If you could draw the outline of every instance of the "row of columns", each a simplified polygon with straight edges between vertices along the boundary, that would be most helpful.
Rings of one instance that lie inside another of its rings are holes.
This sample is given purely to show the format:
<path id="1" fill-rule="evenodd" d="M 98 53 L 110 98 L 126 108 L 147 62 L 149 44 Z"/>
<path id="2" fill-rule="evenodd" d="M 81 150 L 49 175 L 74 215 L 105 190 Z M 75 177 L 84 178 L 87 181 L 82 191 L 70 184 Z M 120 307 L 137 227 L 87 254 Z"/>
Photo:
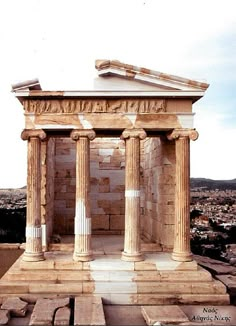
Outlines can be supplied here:
<path id="1" fill-rule="evenodd" d="M 125 192 L 125 229 L 124 250 L 120 259 L 127 261 L 140 261 L 144 259 L 141 252 L 140 233 L 140 141 L 146 138 L 146 132 L 142 129 L 127 129 L 123 131 L 121 138 L 125 140 L 126 145 Z M 192 260 L 192 256 L 190 248 L 190 220 L 189 216 L 190 206 L 190 194 L 189 190 L 190 174 L 190 139 L 195 140 L 198 136 L 197 132 L 192 129 L 175 129 L 166 136 L 170 140 L 175 140 L 176 144 L 176 179 L 175 202 L 175 236 L 172 258 L 178 261 L 188 261 Z M 71 137 L 76 143 L 76 207 L 74 227 L 75 227 L 75 242 L 73 259 L 76 261 L 88 261 L 92 260 L 91 236 L 91 216 L 89 199 L 90 183 L 90 141 L 96 137 L 94 130 L 72 130 Z M 41 141 L 46 140 L 46 133 L 42 130 L 24 130 L 21 136 L 23 140 L 28 140 L 28 168 L 27 191 L 27 214 L 26 237 L 26 248 L 23 257 L 24 261 L 39 261 L 44 259 L 42 247 L 42 235 L 40 209 L 41 187 Z"/>

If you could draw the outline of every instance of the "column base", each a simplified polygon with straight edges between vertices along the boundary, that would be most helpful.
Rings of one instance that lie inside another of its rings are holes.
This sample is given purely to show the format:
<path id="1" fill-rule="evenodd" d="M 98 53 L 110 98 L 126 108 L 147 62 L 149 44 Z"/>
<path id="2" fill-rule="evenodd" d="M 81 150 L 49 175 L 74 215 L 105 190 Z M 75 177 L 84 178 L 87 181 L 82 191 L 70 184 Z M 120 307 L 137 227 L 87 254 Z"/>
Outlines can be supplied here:
<path id="1" fill-rule="evenodd" d="M 144 259 L 143 254 L 141 253 L 130 254 L 123 251 L 122 253 L 121 260 L 125 261 L 134 262 L 143 261 Z"/>
<path id="2" fill-rule="evenodd" d="M 45 260 L 44 255 L 44 253 L 43 252 L 35 253 L 24 252 L 22 259 L 23 261 L 32 262 L 42 261 Z"/>
<path id="3" fill-rule="evenodd" d="M 93 256 L 92 253 L 80 253 L 74 252 L 73 256 L 73 260 L 76 261 L 80 261 L 84 262 L 91 261 L 93 260 Z"/>
<path id="4" fill-rule="evenodd" d="M 193 256 L 191 252 L 187 252 L 183 253 L 179 252 L 180 253 L 176 252 L 173 252 L 172 255 L 172 259 L 176 261 L 182 262 L 186 262 L 191 261 L 193 260 Z"/>

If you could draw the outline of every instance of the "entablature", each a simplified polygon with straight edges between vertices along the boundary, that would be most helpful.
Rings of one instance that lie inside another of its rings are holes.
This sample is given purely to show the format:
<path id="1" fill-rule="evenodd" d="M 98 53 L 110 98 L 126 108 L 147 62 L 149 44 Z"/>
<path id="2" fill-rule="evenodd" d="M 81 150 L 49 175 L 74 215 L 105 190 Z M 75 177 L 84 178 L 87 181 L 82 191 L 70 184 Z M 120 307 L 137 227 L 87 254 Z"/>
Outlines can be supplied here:
<path id="1" fill-rule="evenodd" d="M 193 121 L 192 104 L 204 95 L 205 90 L 210 86 L 205 83 L 155 71 L 148 69 L 125 64 L 114 60 L 99 60 L 95 62 L 99 77 L 94 85 L 94 89 L 88 90 L 58 91 L 50 91 L 42 90 L 39 82 L 37 79 L 17 84 L 12 87 L 15 95 L 23 105 L 25 113 L 25 127 L 28 129 L 92 129 L 105 130 L 133 128 L 143 128 L 147 130 L 170 130 L 176 128 L 193 128 Z"/>

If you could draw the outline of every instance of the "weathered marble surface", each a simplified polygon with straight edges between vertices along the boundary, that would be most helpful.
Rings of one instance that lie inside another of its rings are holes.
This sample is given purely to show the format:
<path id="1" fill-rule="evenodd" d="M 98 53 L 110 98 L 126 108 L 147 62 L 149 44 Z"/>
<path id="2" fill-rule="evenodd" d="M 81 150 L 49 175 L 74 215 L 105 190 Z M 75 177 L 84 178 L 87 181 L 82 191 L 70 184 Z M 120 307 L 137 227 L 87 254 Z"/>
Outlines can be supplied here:
<path id="1" fill-rule="evenodd" d="M 92 297 L 76 297 L 75 300 L 74 322 L 74 325 L 106 325 L 105 317 L 101 297 L 94 297 L 90 296 Z"/>
<path id="2" fill-rule="evenodd" d="M 144 318 L 145 318 L 147 325 L 158 325 L 158 323 L 163 324 L 167 323 L 167 324 L 184 322 L 188 322 L 189 320 L 185 313 L 181 310 L 181 308 L 175 305 L 170 305 L 172 306 L 150 306 L 142 307 L 142 313 Z"/>
<path id="3" fill-rule="evenodd" d="M 46 325 L 50 326 L 53 325 L 53 319 L 55 312 L 58 308 L 65 307 L 69 306 L 69 298 L 60 298 L 56 299 L 39 299 L 37 300 L 32 313 L 29 325 L 35 326 L 38 325 Z"/>
<path id="4" fill-rule="evenodd" d="M 3 310 L 1 307 L 0 312 L 0 325 L 7 325 L 10 318 L 10 312 L 7 310 Z"/>
<path id="5" fill-rule="evenodd" d="M 4 302 L 1 307 L 1 309 L 5 309 L 9 311 L 12 317 L 13 316 L 21 317 L 25 316 L 28 308 L 28 303 L 24 301 L 23 301 L 18 297 L 9 297 Z"/>

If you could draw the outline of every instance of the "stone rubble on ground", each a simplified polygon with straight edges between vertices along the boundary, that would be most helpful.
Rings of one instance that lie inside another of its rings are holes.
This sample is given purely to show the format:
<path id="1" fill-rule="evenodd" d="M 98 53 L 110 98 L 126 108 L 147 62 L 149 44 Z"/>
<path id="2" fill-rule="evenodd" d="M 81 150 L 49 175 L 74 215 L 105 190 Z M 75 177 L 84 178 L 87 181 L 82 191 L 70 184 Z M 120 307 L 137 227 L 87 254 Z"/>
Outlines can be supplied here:
<path id="1" fill-rule="evenodd" d="M 101 297 L 76 297 L 75 300 L 74 322 L 74 325 L 96 325 L 105 326 L 106 324 L 105 317 L 103 309 L 103 305 Z"/>
<path id="2" fill-rule="evenodd" d="M 53 324 L 53 320 L 55 313 L 55 311 L 59 308 L 61 308 L 69 306 L 69 298 L 60 298 L 56 299 L 38 299 L 33 310 L 30 321 L 29 325 L 38 326 L 36 325 L 52 326 Z"/>
<path id="3" fill-rule="evenodd" d="M 222 282 L 223 283 L 224 283 L 228 290 L 228 294 L 229 293 L 231 297 L 235 297 L 236 295 L 236 275 L 230 275 L 226 274 L 228 275 L 216 275 L 216 278 Z"/>
<path id="4" fill-rule="evenodd" d="M 7 325 L 10 318 L 10 314 L 8 310 L 5 310 L 1 308 L 0 311 L 0 325 Z"/>
<path id="5" fill-rule="evenodd" d="M 231 304 L 235 304 L 236 302 L 236 267 L 224 262 L 212 259 L 211 258 L 202 256 L 194 255 L 194 259 L 196 260 L 199 265 L 210 271 L 211 274 L 225 285 L 227 289 L 227 293 L 229 293 L 230 297 Z"/>
<path id="6" fill-rule="evenodd" d="M 24 301 L 23 301 L 18 297 L 8 297 L 5 302 L 2 304 L 1 309 L 5 309 L 9 311 L 12 317 L 24 317 L 26 314 L 28 306 L 28 303 Z"/>
<path id="7" fill-rule="evenodd" d="M 213 275 L 222 274 L 232 274 L 232 275 L 236 274 L 236 267 L 224 262 L 217 260 L 204 256 L 194 255 L 194 260 L 201 266 L 205 268 L 210 271 Z"/>
<path id="8" fill-rule="evenodd" d="M 162 325 L 166 323 L 168 324 L 172 323 L 189 322 L 188 318 L 182 310 L 178 306 L 174 305 L 170 305 L 166 306 L 167 305 L 163 306 L 142 306 L 142 313 L 147 325 Z"/>
<path id="9" fill-rule="evenodd" d="M 229 306 L 207 305 L 202 306 L 196 305 L 191 305 L 173 306 L 169 305 L 163 306 L 154 305 L 152 306 L 142 306 L 142 313 L 147 325 L 151 326 L 151 325 L 155 326 L 174 325 L 188 326 L 192 325 L 196 326 L 201 325 L 203 326 L 208 325 L 217 325 L 221 326 L 226 325 L 236 325 L 236 307 L 228 305 Z"/>
<path id="10" fill-rule="evenodd" d="M 56 311 L 54 321 L 54 326 L 66 326 L 70 325 L 70 319 L 71 311 L 69 307 L 64 307 L 60 308 Z"/>

